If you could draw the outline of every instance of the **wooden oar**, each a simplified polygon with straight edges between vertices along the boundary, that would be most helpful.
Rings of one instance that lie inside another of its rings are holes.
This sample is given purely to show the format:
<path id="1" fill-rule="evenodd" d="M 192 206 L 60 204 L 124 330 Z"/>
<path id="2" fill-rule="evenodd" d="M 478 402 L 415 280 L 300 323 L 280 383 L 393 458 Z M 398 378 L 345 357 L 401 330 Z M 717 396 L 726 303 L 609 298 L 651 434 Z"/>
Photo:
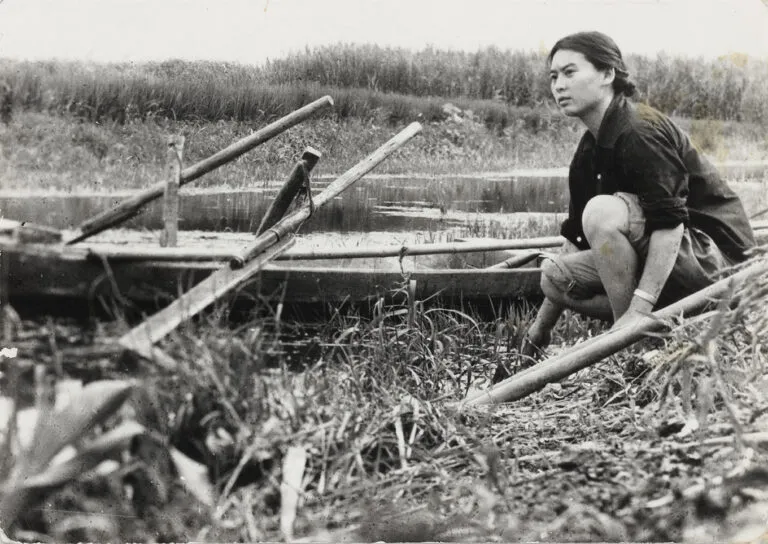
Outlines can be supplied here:
<path id="1" fill-rule="evenodd" d="M 520 399 L 538 390 L 548 383 L 560 380 L 609 356 L 643 338 L 648 333 L 664 328 L 664 321 L 682 314 L 687 315 L 700 310 L 715 299 L 722 297 L 735 285 L 746 281 L 751 277 L 768 273 L 768 261 L 762 260 L 726 278 L 721 280 L 673 304 L 661 309 L 647 317 L 636 327 L 611 330 L 589 340 L 576 345 L 560 354 L 521 372 L 497 384 L 488 390 L 474 393 L 463 401 L 463 406 L 468 406 L 509 402 Z"/>
<path id="2" fill-rule="evenodd" d="M 151 359 L 158 350 L 154 350 L 153 345 L 183 322 L 192 317 L 230 291 L 244 284 L 266 264 L 288 248 L 293 241 L 294 230 L 311 215 L 309 209 L 303 208 L 295 213 L 283 219 L 256 239 L 252 245 L 245 248 L 239 258 L 211 275 L 164 309 L 150 317 L 119 340 L 121 345 Z M 413 123 L 328 186 L 314 200 L 316 208 L 322 206 L 353 184 L 421 131 L 420 123 Z"/>
<path id="3" fill-rule="evenodd" d="M 325 96 L 270 124 L 249 136 L 244 138 L 204 160 L 184 169 L 181 173 L 180 187 L 229 162 L 308 118 L 317 112 L 334 104 L 331 96 Z M 125 200 L 116 206 L 97 215 L 81 223 L 74 235 L 64 243 L 71 244 L 78 242 L 129 219 L 138 213 L 140 209 L 148 203 L 162 196 L 166 184 L 161 182 Z"/>

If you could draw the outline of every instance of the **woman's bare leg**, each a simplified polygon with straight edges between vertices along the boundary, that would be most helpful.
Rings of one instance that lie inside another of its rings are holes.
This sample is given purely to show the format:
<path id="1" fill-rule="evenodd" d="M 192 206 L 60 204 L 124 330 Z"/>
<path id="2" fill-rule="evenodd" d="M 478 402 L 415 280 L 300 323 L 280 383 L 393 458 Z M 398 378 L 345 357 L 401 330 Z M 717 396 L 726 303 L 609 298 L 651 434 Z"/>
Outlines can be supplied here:
<path id="1" fill-rule="evenodd" d="M 592 249 L 597 270 L 605 290 L 615 320 L 625 313 L 629 307 L 637 281 L 639 265 L 639 258 L 629 239 L 629 213 L 626 203 L 618 197 L 607 195 L 598 195 L 588 202 L 582 217 L 583 230 Z"/>

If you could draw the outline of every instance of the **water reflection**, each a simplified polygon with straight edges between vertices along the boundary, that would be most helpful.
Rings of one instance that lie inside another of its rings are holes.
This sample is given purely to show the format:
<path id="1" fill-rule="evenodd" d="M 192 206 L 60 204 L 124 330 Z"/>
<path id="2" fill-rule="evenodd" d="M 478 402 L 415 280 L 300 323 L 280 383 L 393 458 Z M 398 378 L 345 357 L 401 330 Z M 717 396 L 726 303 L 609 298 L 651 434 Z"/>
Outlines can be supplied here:
<path id="1" fill-rule="evenodd" d="M 568 210 L 567 179 L 560 173 L 555 175 L 505 176 L 501 175 L 478 177 L 463 176 L 419 179 L 406 177 L 370 177 L 362 180 L 318 211 L 302 228 L 302 232 L 366 232 L 375 231 L 440 230 L 484 218 L 488 215 L 527 212 L 563 213 Z M 193 185 L 182 188 L 180 229 L 191 230 L 249 232 L 257 227 L 280 183 L 270 182 L 249 190 L 196 190 Z M 97 194 L 38 194 L 31 198 L 29 194 L 0 192 L 0 214 L 5 217 L 62 228 L 72 228 L 82 221 L 118 203 L 131 193 Z M 750 214 L 766 206 L 766 194 L 761 176 L 765 177 L 767 166 L 748 168 L 743 165 L 739 167 L 723 167 L 737 182 L 733 184 L 744 200 Z M 139 216 L 126 223 L 127 228 L 161 229 L 162 206 L 159 200 L 149 205 Z M 326 186 L 330 180 L 322 179 L 313 181 L 313 191 L 317 192 Z"/>

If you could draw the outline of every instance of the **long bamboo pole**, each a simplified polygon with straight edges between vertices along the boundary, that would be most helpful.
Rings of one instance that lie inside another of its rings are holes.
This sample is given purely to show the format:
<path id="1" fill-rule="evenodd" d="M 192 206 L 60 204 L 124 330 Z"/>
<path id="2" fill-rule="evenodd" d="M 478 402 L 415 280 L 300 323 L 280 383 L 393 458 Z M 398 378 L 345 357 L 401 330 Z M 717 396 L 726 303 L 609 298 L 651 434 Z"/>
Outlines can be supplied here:
<path id="1" fill-rule="evenodd" d="M 153 358 L 154 344 L 172 331 L 181 323 L 195 315 L 230 291 L 242 285 L 262 269 L 265 264 L 287 249 L 293 241 L 294 230 L 311 215 L 309 209 L 303 208 L 293 214 L 284 218 L 256 239 L 253 244 L 245 248 L 239 258 L 209 276 L 161 311 L 151 316 L 119 339 L 119 344 L 149 359 Z M 316 207 L 320 207 L 349 187 L 421 131 L 420 123 L 413 123 L 324 189 L 314 200 Z"/>
<path id="2" fill-rule="evenodd" d="M 556 247 L 562 244 L 562 238 L 554 236 L 519 240 L 505 240 L 474 242 L 470 241 L 451 243 L 431 243 L 411 245 L 382 245 L 367 247 L 301 250 L 293 248 L 278 256 L 275 260 L 313 260 L 369 258 L 404 256 L 416 256 L 442 254 L 457 254 L 479 252 L 526 249 L 533 247 L 539 248 Z M 89 248 L 89 255 L 114 261 L 206 261 L 229 260 L 235 257 L 230 249 L 213 247 L 204 249 L 143 247 L 138 248 L 115 247 Z M 540 253 L 535 252 L 513 257 L 528 262 Z M 507 264 L 498 268 L 510 268 Z"/>
<path id="3" fill-rule="evenodd" d="M 643 338 L 646 333 L 662 329 L 666 320 L 682 314 L 688 315 L 701 309 L 716 299 L 728 293 L 733 286 L 746 281 L 755 276 L 768 273 L 768 260 L 761 260 L 727 278 L 721 280 L 664 308 L 660 309 L 644 319 L 635 327 L 611 330 L 589 340 L 578 344 L 558 355 L 500 382 L 488 390 L 474 393 L 463 401 L 464 406 L 493 404 L 518 400 L 538 390 L 548 383 L 560 380 L 609 356 Z"/>
<path id="4" fill-rule="evenodd" d="M 185 169 L 181 173 L 180 185 L 184 185 L 229 162 L 305 120 L 322 109 L 333 106 L 333 99 L 329 96 L 325 96 L 264 127 L 256 132 L 238 141 L 209 157 Z M 164 191 L 165 183 L 161 182 L 124 201 L 116 206 L 97 215 L 81 223 L 76 232 L 65 244 L 72 244 L 78 242 L 131 218 L 146 204 L 160 197 Z"/>

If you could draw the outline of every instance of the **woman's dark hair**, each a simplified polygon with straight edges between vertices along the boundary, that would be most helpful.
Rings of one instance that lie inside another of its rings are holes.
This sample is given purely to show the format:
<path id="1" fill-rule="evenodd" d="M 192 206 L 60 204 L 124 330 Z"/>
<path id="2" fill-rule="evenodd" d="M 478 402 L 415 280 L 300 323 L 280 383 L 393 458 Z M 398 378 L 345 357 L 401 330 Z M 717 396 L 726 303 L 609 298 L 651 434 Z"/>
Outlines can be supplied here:
<path id="1" fill-rule="evenodd" d="M 633 96 L 636 91 L 636 85 L 631 80 L 620 50 L 615 42 L 608 36 L 600 32 L 593 31 L 589 32 L 581 32 L 569 35 L 557 41 L 553 47 L 547 59 L 549 65 L 558 50 L 570 50 L 583 54 L 588 61 L 598 70 L 602 71 L 614 68 L 615 76 L 612 87 L 617 94 L 623 94 L 627 96 Z"/>

